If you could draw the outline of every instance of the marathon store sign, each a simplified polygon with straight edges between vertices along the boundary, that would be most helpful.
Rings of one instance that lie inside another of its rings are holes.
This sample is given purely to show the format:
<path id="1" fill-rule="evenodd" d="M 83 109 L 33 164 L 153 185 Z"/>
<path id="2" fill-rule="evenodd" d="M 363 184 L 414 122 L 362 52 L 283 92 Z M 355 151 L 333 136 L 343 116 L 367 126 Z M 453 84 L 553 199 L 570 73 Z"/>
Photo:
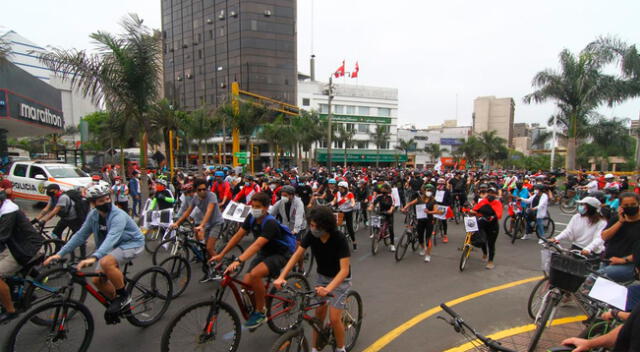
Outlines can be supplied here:
<path id="1" fill-rule="evenodd" d="M 5 91 L 8 96 L 6 97 L 9 103 L 8 116 L 19 119 L 28 121 L 49 127 L 64 129 L 64 120 L 62 112 L 39 103 L 32 100 L 13 93 Z"/>
<path id="2" fill-rule="evenodd" d="M 332 114 L 332 121 L 352 123 L 364 123 L 381 124 L 385 124 L 390 125 L 392 119 L 388 117 L 361 116 L 354 115 L 350 115 Z M 320 119 L 327 119 L 328 114 L 319 114 Z"/>

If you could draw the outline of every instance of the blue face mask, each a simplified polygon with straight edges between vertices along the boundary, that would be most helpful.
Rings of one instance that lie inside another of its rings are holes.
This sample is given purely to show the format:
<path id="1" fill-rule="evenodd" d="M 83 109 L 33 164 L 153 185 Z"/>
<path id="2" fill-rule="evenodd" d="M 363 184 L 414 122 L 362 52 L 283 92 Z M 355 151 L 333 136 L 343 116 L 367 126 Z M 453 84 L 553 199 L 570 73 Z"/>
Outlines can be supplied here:
<path id="1" fill-rule="evenodd" d="M 605 199 L 608 200 L 611 198 L 611 195 L 607 194 L 606 196 L 605 194 Z"/>
<path id="2" fill-rule="evenodd" d="M 587 213 L 587 209 L 585 205 L 579 205 L 577 210 L 579 214 L 583 215 Z"/>

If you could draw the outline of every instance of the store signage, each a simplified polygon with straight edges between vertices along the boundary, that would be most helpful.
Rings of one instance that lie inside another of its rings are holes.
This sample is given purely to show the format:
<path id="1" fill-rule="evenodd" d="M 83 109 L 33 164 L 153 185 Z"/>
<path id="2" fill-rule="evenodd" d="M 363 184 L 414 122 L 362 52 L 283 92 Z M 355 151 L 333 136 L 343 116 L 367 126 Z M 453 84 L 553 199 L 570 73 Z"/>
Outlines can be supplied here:
<path id="1" fill-rule="evenodd" d="M 350 115 L 346 115 L 332 114 L 332 121 L 342 122 L 361 123 L 384 124 L 391 124 L 391 118 L 385 117 L 363 116 Z M 326 119 L 329 114 L 320 114 L 320 119 Z"/>
<path id="2" fill-rule="evenodd" d="M 445 145 L 456 146 L 464 144 L 464 139 L 458 138 L 441 138 L 440 140 L 440 144 L 443 145 Z"/>
<path id="3" fill-rule="evenodd" d="M 37 102 L 35 100 L 18 95 L 8 91 L 8 116 L 14 118 L 29 121 L 41 125 L 54 128 L 63 129 L 65 124 L 62 112 L 56 109 Z"/>
<path id="4" fill-rule="evenodd" d="M 42 109 L 32 106 L 28 104 L 22 103 L 20 106 L 20 114 L 19 116 L 57 127 L 62 128 L 64 123 L 63 118 L 59 115 L 53 113 L 47 108 Z"/>

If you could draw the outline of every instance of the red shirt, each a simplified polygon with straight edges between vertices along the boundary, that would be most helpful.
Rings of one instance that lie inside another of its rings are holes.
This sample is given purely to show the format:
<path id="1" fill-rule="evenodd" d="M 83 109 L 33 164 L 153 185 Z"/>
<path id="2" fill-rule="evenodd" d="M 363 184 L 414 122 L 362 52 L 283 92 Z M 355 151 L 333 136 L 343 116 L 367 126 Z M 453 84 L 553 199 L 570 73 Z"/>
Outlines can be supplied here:
<path id="1" fill-rule="evenodd" d="M 222 202 L 222 200 L 226 197 L 231 200 L 232 196 L 231 188 L 228 182 L 222 182 L 221 183 L 215 182 L 213 183 L 211 188 L 211 192 L 215 193 L 218 199 L 218 202 Z"/>
<path id="2" fill-rule="evenodd" d="M 607 183 L 604 177 L 605 176 L 601 176 L 597 178 L 598 184 L 598 189 L 603 189 Z"/>
<path id="3" fill-rule="evenodd" d="M 482 199 L 475 205 L 473 209 L 474 211 L 478 211 L 479 209 L 485 205 L 489 205 L 493 210 L 495 212 L 497 219 L 501 219 L 503 211 L 503 206 L 501 202 L 497 199 L 491 202 L 486 198 L 485 198 L 483 199 Z"/>

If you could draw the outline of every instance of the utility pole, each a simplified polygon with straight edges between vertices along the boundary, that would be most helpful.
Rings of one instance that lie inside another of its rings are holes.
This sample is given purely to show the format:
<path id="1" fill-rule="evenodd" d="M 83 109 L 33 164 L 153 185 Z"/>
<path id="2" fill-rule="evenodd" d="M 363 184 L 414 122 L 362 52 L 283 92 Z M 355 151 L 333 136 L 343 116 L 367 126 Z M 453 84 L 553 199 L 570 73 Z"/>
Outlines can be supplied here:
<path id="1" fill-rule="evenodd" d="M 330 173 L 332 165 L 332 157 L 331 153 L 332 145 L 332 101 L 334 97 L 333 94 L 332 76 L 330 76 L 329 81 L 329 86 L 327 90 L 328 98 L 328 114 L 327 119 L 328 123 L 327 140 L 327 165 Z"/>
<path id="2" fill-rule="evenodd" d="M 550 161 L 550 170 L 553 170 L 554 166 L 555 153 L 556 145 L 556 132 L 557 114 L 554 114 L 553 118 L 552 143 Z"/>

